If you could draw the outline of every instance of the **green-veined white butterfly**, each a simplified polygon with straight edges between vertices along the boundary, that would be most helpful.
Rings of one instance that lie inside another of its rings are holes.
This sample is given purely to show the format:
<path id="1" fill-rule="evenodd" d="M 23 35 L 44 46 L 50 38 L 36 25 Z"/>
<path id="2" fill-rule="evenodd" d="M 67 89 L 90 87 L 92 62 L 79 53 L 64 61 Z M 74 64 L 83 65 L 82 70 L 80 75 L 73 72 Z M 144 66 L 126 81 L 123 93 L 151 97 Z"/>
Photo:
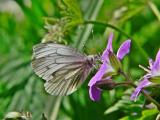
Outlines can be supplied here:
<path id="1" fill-rule="evenodd" d="M 45 80 L 45 84 L 44 85 L 45 89 L 49 94 L 53 95 L 57 95 L 61 96 L 68 95 L 72 93 L 81 85 L 88 75 L 96 61 L 95 56 L 91 55 L 87 56 L 82 54 L 73 48 L 64 45 L 52 43 L 42 43 L 35 45 L 33 48 L 33 55 L 32 66 L 35 73 L 40 77 Z"/>

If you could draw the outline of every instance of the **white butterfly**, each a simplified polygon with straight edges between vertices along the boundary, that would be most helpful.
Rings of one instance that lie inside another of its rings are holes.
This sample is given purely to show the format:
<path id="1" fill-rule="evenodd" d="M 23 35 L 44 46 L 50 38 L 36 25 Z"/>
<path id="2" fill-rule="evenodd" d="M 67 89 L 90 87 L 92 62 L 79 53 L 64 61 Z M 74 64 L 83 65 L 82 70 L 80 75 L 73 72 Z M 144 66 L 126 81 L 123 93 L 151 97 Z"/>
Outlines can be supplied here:
<path id="1" fill-rule="evenodd" d="M 52 43 L 42 43 L 35 45 L 33 48 L 33 55 L 32 66 L 35 73 L 40 77 L 46 81 L 44 85 L 45 89 L 49 94 L 53 95 L 57 95 L 61 96 L 68 95 L 72 93 L 81 85 L 88 75 L 91 70 L 91 69 L 95 63 L 95 56 L 91 55 L 87 56 L 82 54 L 76 50 L 70 47 L 64 45 Z"/>

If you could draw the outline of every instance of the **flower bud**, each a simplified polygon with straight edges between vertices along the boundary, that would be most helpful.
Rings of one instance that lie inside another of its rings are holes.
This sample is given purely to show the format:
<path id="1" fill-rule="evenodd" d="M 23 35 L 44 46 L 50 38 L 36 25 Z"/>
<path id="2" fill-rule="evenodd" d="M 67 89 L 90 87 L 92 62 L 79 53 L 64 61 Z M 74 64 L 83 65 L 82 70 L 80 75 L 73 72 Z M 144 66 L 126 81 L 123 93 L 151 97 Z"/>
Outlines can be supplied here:
<path id="1" fill-rule="evenodd" d="M 109 58 L 111 66 L 112 66 L 116 73 L 121 69 L 122 69 L 122 66 L 120 61 L 116 56 L 114 53 L 110 52 L 109 53 Z"/>
<path id="2" fill-rule="evenodd" d="M 160 76 L 155 76 L 153 77 L 152 77 L 148 80 L 154 83 L 160 84 Z"/>
<path id="3" fill-rule="evenodd" d="M 110 79 L 109 80 L 105 80 L 97 81 L 95 84 L 95 86 L 101 90 L 111 90 L 115 88 L 116 84 L 115 82 Z"/>

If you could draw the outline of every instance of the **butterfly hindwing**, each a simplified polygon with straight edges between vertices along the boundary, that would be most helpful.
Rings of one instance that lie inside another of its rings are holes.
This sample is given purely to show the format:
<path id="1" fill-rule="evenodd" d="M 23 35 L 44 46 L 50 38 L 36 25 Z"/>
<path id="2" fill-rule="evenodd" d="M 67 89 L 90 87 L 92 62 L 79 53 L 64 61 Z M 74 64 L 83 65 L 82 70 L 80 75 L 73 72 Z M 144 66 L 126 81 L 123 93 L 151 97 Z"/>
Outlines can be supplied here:
<path id="1" fill-rule="evenodd" d="M 61 77 L 57 77 L 56 81 L 55 82 L 53 81 L 49 81 L 45 83 L 45 88 L 47 92 L 53 95 L 66 95 L 70 94 L 76 90 L 78 86 L 82 84 L 84 79 L 82 79 L 81 75 L 83 74 L 82 71 L 83 70 L 79 68 L 79 69 L 69 71 L 69 73 L 65 73 L 65 75 Z"/>

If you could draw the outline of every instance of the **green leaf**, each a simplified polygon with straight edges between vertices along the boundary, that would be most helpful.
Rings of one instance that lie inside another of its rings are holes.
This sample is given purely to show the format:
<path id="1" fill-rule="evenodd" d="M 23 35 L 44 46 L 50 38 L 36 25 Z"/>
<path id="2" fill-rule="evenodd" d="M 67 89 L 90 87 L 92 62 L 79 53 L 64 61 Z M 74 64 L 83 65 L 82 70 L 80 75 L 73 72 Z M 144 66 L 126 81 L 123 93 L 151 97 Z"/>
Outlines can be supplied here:
<path id="1" fill-rule="evenodd" d="M 142 113 L 142 117 L 138 120 L 151 120 L 155 119 L 154 115 L 155 117 L 158 112 L 158 111 L 155 107 L 155 109 L 144 110 Z"/>
<path id="2" fill-rule="evenodd" d="M 126 116 L 120 119 L 121 120 L 139 120 L 135 118 L 136 117 L 130 116 Z"/>
<path id="3" fill-rule="evenodd" d="M 83 18 L 81 12 L 81 11 L 78 5 L 77 0 L 60 0 L 58 1 L 59 3 L 59 7 L 61 8 L 61 12 L 63 17 L 62 18 L 67 20 L 67 24 L 65 25 L 65 29 L 68 29 L 76 26 L 83 23 Z"/>
<path id="4" fill-rule="evenodd" d="M 132 103 L 129 99 L 129 97 L 128 93 L 132 92 L 130 90 L 126 90 L 128 91 L 125 91 L 124 95 L 125 93 L 125 95 L 113 105 L 107 109 L 104 113 L 105 115 L 106 113 L 106 115 L 111 113 L 117 111 L 123 107 L 128 105 Z"/>

